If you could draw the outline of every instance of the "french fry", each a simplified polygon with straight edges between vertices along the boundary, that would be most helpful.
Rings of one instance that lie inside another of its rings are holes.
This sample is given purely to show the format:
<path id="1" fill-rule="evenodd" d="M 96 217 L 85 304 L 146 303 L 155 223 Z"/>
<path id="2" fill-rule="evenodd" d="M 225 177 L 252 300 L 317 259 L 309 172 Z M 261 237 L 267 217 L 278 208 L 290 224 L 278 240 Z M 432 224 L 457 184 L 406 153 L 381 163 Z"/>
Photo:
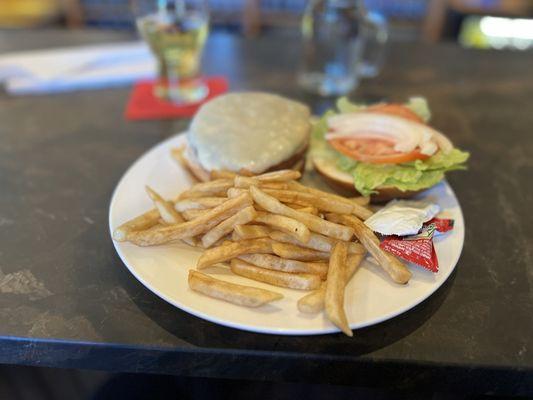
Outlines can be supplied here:
<path id="1" fill-rule="evenodd" d="M 327 278 L 327 272 L 329 267 L 327 262 L 319 261 L 308 261 L 306 263 L 312 272 L 310 273 L 314 273 L 320 276 L 321 279 L 324 280 Z"/>
<path id="2" fill-rule="evenodd" d="M 202 269 L 221 262 L 229 260 L 248 253 L 269 253 L 273 250 L 271 246 L 272 242 L 271 239 L 263 238 L 246 240 L 238 242 L 233 242 L 225 243 L 220 246 L 208 249 L 199 257 L 197 264 L 197 269 Z"/>
<path id="3" fill-rule="evenodd" d="M 205 215 L 208 211 L 209 213 L 210 209 L 188 209 L 190 210 L 186 210 L 181 213 L 182 217 L 187 221 L 193 220 L 199 217 Z"/>
<path id="4" fill-rule="evenodd" d="M 159 212 L 161 219 L 167 224 L 176 224 L 184 221 L 180 214 L 175 210 L 172 202 L 167 201 L 151 188 L 147 185 L 145 188 L 154 205 Z"/>
<path id="5" fill-rule="evenodd" d="M 321 263 L 305 262 L 281 258 L 273 255 L 264 253 L 260 254 L 247 252 L 249 253 L 238 256 L 238 258 L 259 267 L 290 273 L 304 273 L 315 274 L 324 279 L 327 275 L 327 271 L 328 267 L 326 263 Z"/>
<path id="6" fill-rule="evenodd" d="M 347 248 L 346 243 L 338 242 L 333 249 L 330 260 L 326 284 L 326 290 L 324 303 L 326 313 L 329 319 L 348 336 L 354 336 L 349 326 L 344 308 L 344 290 L 347 280 L 346 274 Z"/>
<path id="7" fill-rule="evenodd" d="M 170 153 L 172 157 L 180 166 L 185 167 L 186 165 L 184 161 L 184 158 L 183 153 L 185 149 L 185 145 L 181 145 L 183 146 L 172 148 L 170 149 Z"/>
<path id="8" fill-rule="evenodd" d="M 294 208 L 298 211 L 307 213 L 315 215 L 318 215 L 319 213 L 318 209 L 317 208 L 312 206 L 310 206 L 306 207 Z"/>
<path id="9" fill-rule="evenodd" d="M 211 247 L 217 247 L 222 246 L 226 244 L 228 244 L 232 242 L 230 234 L 224 236 L 214 243 Z M 199 243 L 199 247 L 204 248 L 202 249 L 207 249 L 202 243 L 200 238 Z"/>
<path id="10" fill-rule="evenodd" d="M 273 242 L 272 247 L 274 254 L 280 257 L 284 258 L 297 260 L 302 261 L 310 261 L 325 260 L 329 260 L 330 254 L 329 252 L 322 252 L 315 250 L 286 243 Z"/>
<path id="11" fill-rule="evenodd" d="M 281 170 L 260 174 L 254 178 L 261 182 L 282 182 L 296 180 L 301 177 L 301 173 L 298 171 L 290 169 L 284 169 L 286 170 Z"/>
<path id="12" fill-rule="evenodd" d="M 177 201 L 174 206 L 177 211 L 182 212 L 193 209 L 206 209 L 215 207 L 223 203 L 228 199 L 224 197 L 201 197 L 199 198 L 190 198 Z"/>
<path id="13" fill-rule="evenodd" d="M 234 179 L 235 189 L 239 189 L 244 190 L 248 189 L 250 186 L 257 186 L 261 188 L 266 188 L 274 190 L 287 190 L 290 188 L 288 182 L 263 182 L 256 179 L 256 177 L 238 176 Z"/>
<path id="14" fill-rule="evenodd" d="M 277 199 L 267 194 L 255 186 L 250 186 L 250 193 L 254 200 L 254 201 L 271 213 L 278 214 L 298 220 L 307 226 L 310 230 L 338 239 L 347 241 L 351 239 L 353 235 L 353 229 L 349 227 L 326 221 L 314 215 L 297 211 L 290 208 L 284 205 Z"/>
<path id="15" fill-rule="evenodd" d="M 228 198 L 232 198 L 242 194 L 243 193 L 247 193 L 248 191 L 247 189 L 232 187 L 227 190 L 227 196 Z"/>
<path id="16" fill-rule="evenodd" d="M 223 179 L 234 179 L 238 174 L 234 172 L 226 170 L 212 170 L 210 173 L 210 180 Z"/>
<path id="17" fill-rule="evenodd" d="M 247 193 L 235 198 L 226 200 L 225 202 L 209 211 L 196 219 L 178 224 L 161 227 L 155 230 L 149 231 L 139 231 L 133 232 L 128 236 L 128 240 L 135 244 L 142 246 L 147 246 L 167 243 L 176 240 L 199 235 L 209 230 L 225 219 L 233 215 L 245 207 L 252 205 L 252 199 Z"/>
<path id="18" fill-rule="evenodd" d="M 291 208 L 296 210 L 300 210 L 302 208 L 307 207 L 307 205 L 303 205 L 295 203 L 288 202 L 284 202 L 282 201 L 285 205 Z M 266 193 L 267 193 L 267 189 L 266 191 L 264 188 L 260 188 Z"/>
<path id="19" fill-rule="evenodd" d="M 208 181 L 209 177 L 206 171 L 201 168 L 193 166 L 193 164 L 189 163 L 184 154 L 185 148 L 184 145 L 177 148 L 172 148 L 170 152 L 171 152 L 171 156 L 188 174 L 190 178 L 193 182 Z"/>
<path id="20" fill-rule="evenodd" d="M 351 214 L 354 208 L 354 205 L 348 202 L 338 200 L 334 198 L 328 198 L 305 192 L 290 190 L 281 190 L 262 188 L 264 192 L 274 197 L 284 203 L 292 203 L 304 206 L 314 206 L 320 210 L 328 212 L 333 212 L 343 214 Z"/>
<path id="21" fill-rule="evenodd" d="M 368 206 L 370 202 L 370 197 L 368 196 L 360 196 L 356 197 L 352 197 L 348 199 L 362 206 Z"/>
<path id="22" fill-rule="evenodd" d="M 291 187 L 289 187 L 289 182 L 264 182 L 258 181 L 258 186 L 262 188 L 274 189 L 281 190 L 287 190 Z"/>
<path id="23" fill-rule="evenodd" d="M 293 236 L 302 242 L 306 242 L 310 236 L 310 232 L 306 225 L 301 222 L 289 217 L 284 216 L 280 215 L 263 212 L 258 212 L 254 221 L 262 223 L 266 225 L 271 226 L 279 230 L 287 233 Z"/>
<path id="24" fill-rule="evenodd" d="M 159 212 L 162 220 L 165 225 L 170 225 L 179 223 L 184 222 L 184 218 L 176 211 L 174 207 L 174 203 L 169 201 L 165 201 L 160 195 L 148 186 L 146 186 L 147 193 L 154 203 L 155 207 Z M 192 236 L 187 238 L 183 238 L 182 241 L 187 244 L 194 247 L 198 246 L 198 240 Z"/>
<path id="25" fill-rule="evenodd" d="M 114 230 L 113 235 L 113 239 L 117 241 L 127 241 L 130 233 L 136 231 L 145 230 L 157 225 L 160 217 L 159 211 L 156 209 L 152 209 L 122 224 Z"/>
<path id="26" fill-rule="evenodd" d="M 292 236 L 280 231 L 271 231 L 268 236 L 276 241 L 291 244 L 316 250 L 322 252 L 331 252 L 337 240 L 333 239 L 329 237 L 312 232 L 310 236 L 309 241 L 305 243 L 298 240 Z M 366 253 L 365 248 L 359 243 L 347 242 L 349 254 L 362 254 Z"/>
<path id="27" fill-rule="evenodd" d="M 327 283 L 327 279 L 322 282 L 319 288 L 305 295 L 298 300 L 297 305 L 298 310 L 303 313 L 308 314 L 315 314 L 320 312 L 324 310 L 324 303 Z"/>
<path id="28" fill-rule="evenodd" d="M 318 288 L 321 283 L 320 277 L 318 275 L 302 273 L 290 273 L 267 269 L 258 267 L 241 260 L 233 259 L 231 262 L 231 271 L 236 274 L 247 278 L 277 286 L 302 290 L 312 290 Z"/>
<path id="29" fill-rule="evenodd" d="M 314 215 L 318 215 L 319 213 L 319 209 L 313 206 L 304 206 L 299 204 L 291 203 L 286 203 L 284 204 L 291 208 L 301 212 L 306 212 Z"/>
<path id="30" fill-rule="evenodd" d="M 289 183 L 292 190 L 301 191 L 312 194 L 318 197 L 326 199 L 330 199 L 332 201 L 343 202 L 347 204 L 352 206 L 352 214 L 353 214 L 362 219 L 365 220 L 370 217 L 374 213 L 372 211 L 355 201 L 327 192 L 313 188 L 303 185 L 298 182 L 293 181 Z"/>
<path id="31" fill-rule="evenodd" d="M 284 298 L 282 294 L 263 289 L 236 284 L 217 279 L 197 271 L 193 270 L 189 270 L 188 281 L 189 287 L 193 290 L 211 297 L 229 302 L 235 304 L 248 307 L 258 307 L 276 300 Z"/>
<path id="32" fill-rule="evenodd" d="M 356 217 L 352 215 L 351 216 L 335 214 L 327 214 L 326 217 L 330 220 L 351 226 L 354 230 L 357 237 L 372 256 L 376 259 L 379 264 L 389 275 L 394 281 L 401 284 L 405 284 L 408 282 L 412 275 L 408 268 L 398 259 L 393 255 L 385 251 L 380 248 L 380 242 L 376 235 L 360 220 Z"/>
<path id="33" fill-rule="evenodd" d="M 247 188 L 251 186 L 258 186 L 262 187 L 264 185 L 271 188 L 275 189 L 282 188 L 287 188 L 287 185 L 283 184 L 283 183 L 297 179 L 301 178 L 301 174 L 299 171 L 291 170 L 279 170 L 251 177 L 243 176 L 236 176 L 234 179 L 234 186 L 238 188 Z"/>
<path id="34" fill-rule="evenodd" d="M 299 299 L 297 305 L 299 311 L 305 313 L 317 313 L 323 310 L 326 290 L 326 281 L 317 289 Z M 346 276 L 347 274 L 346 284 L 348 283 L 359 268 L 364 257 L 364 254 L 353 254 L 348 256 L 346 266 Z"/>
<path id="35" fill-rule="evenodd" d="M 234 187 L 237 188 L 247 189 L 251 186 L 257 186 L 259 185 L 259 181 L 255 179 L 255 177 L 240 176 L 236 176 L 234 179 Z"/>
<path id="36" fill-rule="evenodd" d="M 233 179 L 218 179 L 211 181 L 198 183 L 189 189 L 181 193 L 179 197 L 180 200 L 183 199 L 201 197 L 225 196 L 228 189 L 233 186 Z"/>
<path id="37" fill-rule="evenodd" d="M 228 188 L 227 194 L 228 198 L 232 198 L 242 194 L 243 193 L 249 193 L 249 191 L 248 189 L 236 188 L 230 188 L 229 190 Z M 254 208 L 255 207 L 257 211 L 265 211 L 265 209 L 259 205 L 258 204 L 254 204 Z"/>
<path id="38" fill-rule="evenodd" d="M 253 220 L 256 215 L 255 209 L 251 206 L 249 206 L 241 210 L 234 215 L 223 221 L 213 228 L 206 233 L 204 235 L 201 240 L 204 248 L 210 247 L 220 239 L 232 231 L 235 225 L 245 224 Z"/>
<path id="39" fill-rule="evenodd" d="M 260 238 L 264 237 L 268 237 L 271 230 L 269 227 L 261 225 L 251 225 L 237 225 L 234 227 L 234 231 L 232 236 L 232 240 L 235 241 L 239 240 Z"/>
<path id="40" fill-rule="evenodd" d="M 184 243 L 189 245 L 190 246 L 195 247 L 199 247 L 201 242 L 200 241 L 197 237 L 189 237 L 181 239 Z"/>

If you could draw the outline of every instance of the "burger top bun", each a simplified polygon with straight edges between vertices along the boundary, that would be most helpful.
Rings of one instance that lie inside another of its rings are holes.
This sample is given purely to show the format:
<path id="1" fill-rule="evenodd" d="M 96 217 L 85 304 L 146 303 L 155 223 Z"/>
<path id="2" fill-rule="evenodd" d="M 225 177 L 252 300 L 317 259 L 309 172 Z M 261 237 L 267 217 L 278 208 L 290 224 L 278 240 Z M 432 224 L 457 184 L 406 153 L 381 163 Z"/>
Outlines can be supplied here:
<path id="1" fill-rule="evenodd" d="M 246 171 L 255 174 L 261 173 L 292 158 L 296 154 L 302 153 L 307 146 L 310 129 L 310 112 L 308 107 L 301 103 L 273 94 L 257 92 L 238 92 L 220 96 L 203 105 L 193 119 L 187 134 L 189 158 L 193 158 L 195 163 L 205 171 L 226 170 L 235 172 Z"/>

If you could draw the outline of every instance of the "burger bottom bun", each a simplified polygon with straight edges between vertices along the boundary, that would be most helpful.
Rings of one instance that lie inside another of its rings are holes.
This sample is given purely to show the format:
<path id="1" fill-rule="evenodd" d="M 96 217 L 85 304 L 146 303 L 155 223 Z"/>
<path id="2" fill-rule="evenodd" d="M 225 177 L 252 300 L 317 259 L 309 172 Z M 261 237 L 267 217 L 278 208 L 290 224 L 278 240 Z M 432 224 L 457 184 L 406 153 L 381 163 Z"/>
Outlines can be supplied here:
<path id="1" fill-rule="evenodd" d="M 263 173 L 286 169 L 292 169 L 297 170 L 303 173 L 305 165 L 305 158 L 308 146 L 308 142 L 306 144 L 289 158 L 269 168 L 261 173 Z M 200 164 L 193 152 L 187 146 L 183 154 L 183 161 L 184 165 L 193 176 L 200 181 L 206 181 L 210 180 L 210 171 L 205 170 Z M 247 175 L 254 175 L 248 171 L 239 171 L 240 174 Z"/>
<path id="2" fill-rule="evenodd" d="M 313 158 L 313 164 L 316 170 L 325 180 L 329 186 L 347 196 L 362 195 L 354 188 L 353 179 L 351 175 L 340 170 L 332 163 L 319 158 Z M 386 202 L 396 198 L 409 198 L 417 194 L 422 192 L 427 189 L 415 191 L 402 191 L 395 187 L 387 186 L 377 188 L 377 194 L 371 194 L 371 201 L 374 203 Z"/>

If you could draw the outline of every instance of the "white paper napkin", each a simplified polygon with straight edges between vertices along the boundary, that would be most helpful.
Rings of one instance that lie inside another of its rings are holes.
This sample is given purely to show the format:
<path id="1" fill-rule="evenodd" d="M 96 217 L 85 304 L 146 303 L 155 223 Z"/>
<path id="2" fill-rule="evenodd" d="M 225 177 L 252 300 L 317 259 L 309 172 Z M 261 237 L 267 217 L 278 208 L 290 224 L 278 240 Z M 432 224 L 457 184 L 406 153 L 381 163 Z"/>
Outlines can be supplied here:
<path id="1" fill-rule="evenodd" d="M 41 94 L 127 85 L 139 79 L 152 78 L 155 74 L 155 60 L 143 42 L 127 42 L 102 45 L 11 53 L 0 56 L 0 82 L 4 82 L 7 92 L 14 95 L 31 94 Z"/>

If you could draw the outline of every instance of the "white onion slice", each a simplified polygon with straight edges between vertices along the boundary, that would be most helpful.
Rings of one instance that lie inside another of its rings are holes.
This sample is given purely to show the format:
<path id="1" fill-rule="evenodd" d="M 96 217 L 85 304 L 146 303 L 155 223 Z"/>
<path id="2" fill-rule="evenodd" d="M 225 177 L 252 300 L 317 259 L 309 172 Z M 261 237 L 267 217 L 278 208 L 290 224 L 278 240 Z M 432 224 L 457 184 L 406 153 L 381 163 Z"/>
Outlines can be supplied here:
<path id="1" fill-rule="evenodd" d="M 356 113 L 338 114 L 328 118 L 328 126 L 330 130 L 326 135 L 326 139 L 330 140 L 335 138 L 359 136 L 362 137 L 380 137 L 395 141 L 395 150 L 404 153 L 408 153 L 419 147 L 424 155 L 433 155 L 440 148 L 447 153 L 454 147 L 446 137 L 436 130 L 426 125 L 403 118 L 391 115 L 368 112 L 358 112 Z"/>
<path id="2" fill-rule="evenodd" d="M 439 147 L 444 153 L 448 153 L 452 151 L 454 147 L 451 141 L 443 134 L 435 130 L 434 134 L 434 138 Z"/>

